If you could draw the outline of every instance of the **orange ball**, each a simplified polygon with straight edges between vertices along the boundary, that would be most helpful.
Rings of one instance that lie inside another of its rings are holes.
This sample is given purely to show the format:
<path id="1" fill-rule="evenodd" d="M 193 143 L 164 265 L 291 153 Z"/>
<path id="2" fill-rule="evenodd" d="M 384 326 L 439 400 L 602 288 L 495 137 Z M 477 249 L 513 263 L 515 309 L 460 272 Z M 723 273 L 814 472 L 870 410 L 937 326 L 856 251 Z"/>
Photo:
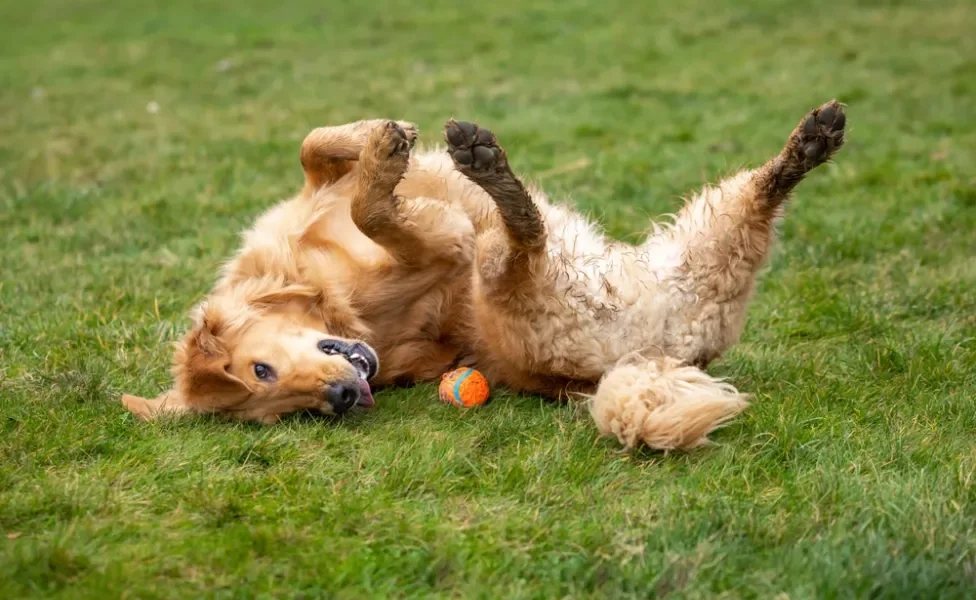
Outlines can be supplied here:
<path id="1" fill-rule="evenodd" d="M 471 407 L 482 405 L 487 401 L 490 394 L 488 383 L 484 376 L 479 371 L 469 368 L 458 368 L 443 375 L 439 387 L 439 397 L 443 402 L 460 406 Z"/>

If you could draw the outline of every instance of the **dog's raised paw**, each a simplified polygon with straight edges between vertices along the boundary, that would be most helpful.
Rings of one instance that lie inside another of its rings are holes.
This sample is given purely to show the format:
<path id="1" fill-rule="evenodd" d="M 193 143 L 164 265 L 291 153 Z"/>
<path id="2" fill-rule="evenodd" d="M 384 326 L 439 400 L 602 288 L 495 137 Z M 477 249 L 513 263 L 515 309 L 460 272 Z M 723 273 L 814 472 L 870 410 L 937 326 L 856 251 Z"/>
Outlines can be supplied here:
<path id="1" fill-rule="evenodd" d="M 448 144 L 448 151 L 460 171 L 467 172 L 488 171 L 502 165 L 504 161 L 504 154 L 495 137 L 489 130 L 478 127 L 475 123 L 464 121 L 456 121 L 452 119 L 445 124 L 445 139 Z"/>
<path id="2" fill-rule="evenodd" d="M 415 133 L 412 140 L 410 135 L 400 124 L 395 121 L 390 120 L 379 123 L 372 131 L 360 156 L 360 162 L 363 172 L 394 185 L 402 178 L 408 167 Z"/>
<path id="3" fill-rule="evenodd" d="M 381 152 L 385 152 L 387 156 L 407 156 L 412 148 L 416 139 L 416 129 L 410 130 L 404 129 L 398 122 L 390 120 L 383 125 L 384 130 L 379 145 Z"/>
<path id="4" fill-rule="evenodd" d="M 846 115 L 843 106 L 835 99 L 817 108 L 812 110 L 795 130 L 791 144 L 792 148 L 791 157 L 798 167 L 808 171 L 828 160 L 843 145 L 846 122 Z"/>
<path id="5" fill-rule="evenodd" d="M 402 131 L 411 149 L 413 148 L 418 137 L 418 128 L 414 123 L 403 121 L 395 121 Z"/>

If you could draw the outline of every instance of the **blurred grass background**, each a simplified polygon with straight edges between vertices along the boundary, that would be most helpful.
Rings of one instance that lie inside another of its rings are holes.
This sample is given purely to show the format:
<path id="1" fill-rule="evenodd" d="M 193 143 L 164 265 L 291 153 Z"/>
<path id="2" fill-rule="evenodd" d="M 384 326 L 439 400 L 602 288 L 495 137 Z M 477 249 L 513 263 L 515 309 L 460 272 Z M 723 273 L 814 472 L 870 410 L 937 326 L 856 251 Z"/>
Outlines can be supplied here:
<path id="1" fill-rule="evenodd" d="M 0 531 L 0 594 L 6 597 L 400 597 L 966 597 L 976 583 L 973 432 L 976 427 L 976 102 L 976 8 L 962 0 L 870 1 L 809 5 L 778 0 L 654 2 L 368 2 L 36 2 L 0 4 L 0 333 Z M 619 455 L 577 408 L 506 395 L 485 409 L 462 413 L 438 403 L 430 386 L 381 394 L 378 410 L 337 425 L 299 419 L 271 428 L 203 421 L 139 425 L 115 402 L 123 391 L 152 396 L 168 383 L 169 344 L 186 328 L 185 312 L 200 298 L 254 216 L 301 186 L 298 146 L 310 128 L 370 117 L 402 118 L 420 123 L 423 143 L 434 144 L 447 117 L 474 119 L 494 129 L 526 177 L 605 223 L 612 235 L 631 240 L 658 214 L 676 211 L 681 195 L 738 167 L 758 164 L 777 150 L 807 109 L 835 97 L 848 104 L 849 142 L 835 164 L 819 169 L 801 187 L 782 226 L 782 242 L 760 285 L 743 342 L 711 370 L 756 395 L 752 410 L 717 436 L 720 446 L 687 455 Z"/>

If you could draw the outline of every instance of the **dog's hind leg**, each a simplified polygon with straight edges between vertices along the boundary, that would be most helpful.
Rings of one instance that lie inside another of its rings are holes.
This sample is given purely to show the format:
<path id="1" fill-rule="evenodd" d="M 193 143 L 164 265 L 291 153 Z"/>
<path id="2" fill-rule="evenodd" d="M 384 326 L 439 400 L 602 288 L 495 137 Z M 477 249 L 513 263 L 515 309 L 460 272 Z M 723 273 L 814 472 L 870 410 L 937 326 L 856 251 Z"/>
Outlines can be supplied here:
<path id="1" fill-rule="evenodd" d="M 674 268 L 657 273 L 675 308 L 666 322 L 663 356 L 631 359 L 608 370 L 591 402 L 591 413 L 602 434 L 616 436 L 627 448 L 643 444 L 656 449 L 684 449 L 707 443 L 707 434 L 747 408 L 747 397 L 730 385 L 709 376 L 700 369 L 735 342 L 741 330 L 757 270 L 765 258 L 771 244 L 773 223 L 790 193 L 809 171 L 828 160 L 843 144 L 846 119 L 842 106 L 832 101 L 810 112 L 797 126 L 781 152 L 758 169 L 742 172 L 700 192 L 683 207 L 674 224 L 651 237 L 643 246 L 648 255 L 676 257 Z"/>
<path id="2" fill-rule="evenodd" d="M 812 170 L 832 157 L 843 145 L 846 117 L 841 104 L 832 101 L 810 112 L 793 131 L 782 151 L 757 169 L 738 173 L 714 186 L 708 186 L 686 203 L 667 234 L 681 242 L 688 258 L 689 268 L 710 271 L 716 269 L 754 271 L 766 256 L 770 245 L 773 220 L 781 214 L 783 204 L 797 184 Z M 727 289 L 730 294 L 739 294 L 741 286 L 735 285 Z M 653 237 L 648 241 L 653 244 L 658 241 Z"/>
<path id="3" fill-rule="evenodd" d="M 741 172 L 699 192 L 686 203 L 673 223 L 648 239 L 642 248 L 650 255 L 675 256 L 677 265 L 674 270 L 660 276 L 681 296 L 674 304 L 677 308 L 669 320 L 667 353 L 689 363 L 703 366 L 718 356 L 736 340 L 744 322 L 746 305 L 753 289 L 756 274 L 768 254 L 773 239 L 775 219 L 782 214 L 783 204 L 797 184 L 813 169 L 828 160 L 843 144 L 846 118 L 842 105 L 833 101 L 809 112 L 792 133 L 782 151 L 757 169 Z"/>

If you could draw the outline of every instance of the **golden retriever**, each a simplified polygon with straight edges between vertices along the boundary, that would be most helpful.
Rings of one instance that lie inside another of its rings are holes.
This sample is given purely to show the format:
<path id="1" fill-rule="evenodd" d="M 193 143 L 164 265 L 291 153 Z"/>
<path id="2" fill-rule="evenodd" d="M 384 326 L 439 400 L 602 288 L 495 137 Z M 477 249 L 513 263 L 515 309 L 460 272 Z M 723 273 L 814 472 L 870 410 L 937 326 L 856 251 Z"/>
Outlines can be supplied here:
<path id="1" fill-rule="evenodd" d="M 747 407 L 746 396 L 701 370 L 738 339 L 758 269 L 770 250 L 774 225 L 790 192 L 809 171 L 828 160 L 843 145 L 846 116 L 841 105 L 834 100 L 810 112 L 793 131 L 782 151 L 757 169 L 742 171 L 694 195 L 670 224 L 657 226 L 643 244 L 631 245 L 608 239 L 587 218 L 525 186 L 512 172 L 507 155 L 491 132 L 468 122 L 449 121 L 444 129 L 448 150 L 413 151 L 416 127 L 404 122 L 373 120 L 312 130 L 301 147 L 305 189 L 266 212 L 244 236 L 242 248 L 224 268 L 214 289 L 192 313 L 193 325 L 176 349 L 173 365 L 174 387 L 153 400 L 124 395 L 121 402 L 143 419 L 163 413 L 214 413 L 271 424 L 298 410 L 340 415 L 355 406 L 372 407 L 374 387 L 432 380 L 458 364 L 477 368 L 495 385 L 557 399 L 586 398 L 600 432 L 616 436 L 627 448 L 641 444 L 660 449 L 689 448 L 707 442 L 706 435 Z"/>

